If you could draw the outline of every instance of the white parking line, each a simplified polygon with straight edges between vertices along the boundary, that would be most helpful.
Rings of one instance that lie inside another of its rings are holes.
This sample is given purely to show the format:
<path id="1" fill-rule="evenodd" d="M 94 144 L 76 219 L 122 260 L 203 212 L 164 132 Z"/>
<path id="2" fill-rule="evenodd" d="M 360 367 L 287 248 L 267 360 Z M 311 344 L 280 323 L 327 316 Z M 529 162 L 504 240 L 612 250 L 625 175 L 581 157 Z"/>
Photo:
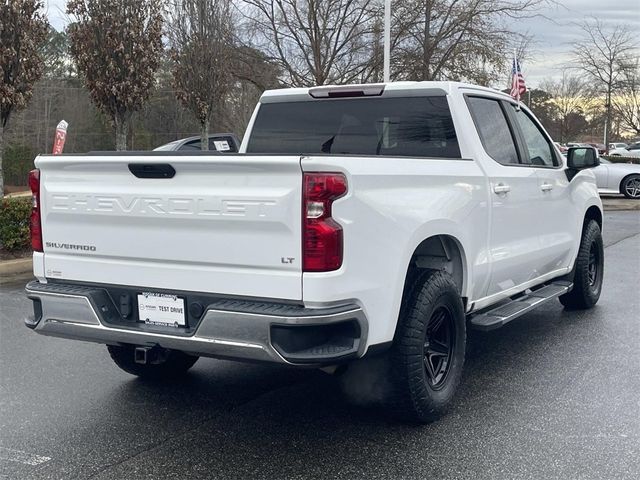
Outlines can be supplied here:
<path id="1" fill-rule="evenodd" d="M 49 457 L 33 454 L 19 450 L 12 449 L 0 447 L 0 460 L 4 460 L 21 463 L 27 465 L 35 466 L 46 462 L 52 459 Z"/>

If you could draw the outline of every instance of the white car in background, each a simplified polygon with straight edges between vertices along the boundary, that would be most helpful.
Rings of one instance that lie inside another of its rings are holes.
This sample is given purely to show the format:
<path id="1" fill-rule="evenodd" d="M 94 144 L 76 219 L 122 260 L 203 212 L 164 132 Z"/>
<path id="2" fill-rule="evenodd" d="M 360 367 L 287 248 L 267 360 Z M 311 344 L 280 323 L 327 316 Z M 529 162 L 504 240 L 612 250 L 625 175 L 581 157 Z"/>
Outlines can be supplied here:
<path id="1" fill-rule="evenodd" d="M 223 153 L 237 153 L 240 145 L 238 138 L 233 133 L 217 133 L 209 135 L 209 151 L 215 151 Z M 153 151 L 183 151 L 194 152 L 201 151 L 201 136 L 194 136 L 183 139 L 176 140 L 158 147 Z"/>
<path id="2" fill-rule="evenodd" d="M 609 146 L 609 151 L 611 151 L 617 149 L 626 149 L 628 146 L 628 144 L 624 143 L 617 142 L 615 143 L 610 143 Z"/>
<path id="3" fill-rule="evenodd" d="M 592 170 L 596 177 L 598 190 L 600 194 L 623 194 L 626 198 L 640 199 L 640 164 L 622 163 L 613 163 L 600 157 L 600 165 Z"/>
<path id="4" fill-rule="evenodd" d="M 612 150 L 610 148 L 609 155 L 612 156 L 629 157 L 640 158 L 640 141 L 630 145 L 625 148 L 625 147 L 620 148 L 616 148 Z"/>
<path id="5" fill-rule="evenodd" d="M 601 157 L 599 159 L 599 165 L 591 170 L 595 175 L 598 191 L 600 195 L 615 194 L 623 194 L 625 197 L 633 199 L 640 199 L 640 164 L 624 163 L 614 163 Z M 566 162 L 567 153 L 561 153 Z M 581 148 L 579 147 L 569 147 L 572 148 Z"/>

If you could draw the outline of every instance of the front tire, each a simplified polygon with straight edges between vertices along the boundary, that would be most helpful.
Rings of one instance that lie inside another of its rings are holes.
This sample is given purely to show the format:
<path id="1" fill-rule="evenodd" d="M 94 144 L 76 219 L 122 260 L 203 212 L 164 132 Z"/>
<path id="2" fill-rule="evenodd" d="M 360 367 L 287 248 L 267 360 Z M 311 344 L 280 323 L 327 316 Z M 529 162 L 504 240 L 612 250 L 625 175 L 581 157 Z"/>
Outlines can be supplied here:
<path id="1" fill-rule="evenodd" d="M 116 346 L 108 345 L 107 348 L 112 359 L 119 368 L 128 373 L 142 378 L 151 380 L 174 379 L 181 376 L 195 364 L 199 357 L 188 355 L 181 351 L 176 350 L 160 349 L 155 356 L 153 362 L 142 364 L 135 362 L 135 351 L 136 345 L 122 345 Z"/>
<path id="2" fill-rule="evenodd" d="M 597 222 L 590 219 L 584 229 L 573 275 L 573 289 L 568 293 L 559 297 L 560 302 L 568 309 L 588 309 L 593 307 L 599 299 L 602 289 L 604 269 L 604 248 L 600 228 Z"/>
<path id="3" fill-rule="evenodd" d="M 465 356 L 466 340 L 466 321 L 462 301 L 453 278 L 445 272 L 428 270 L 421 273 L 406 294 L 393 344 L 388 354 L 391 393 L 388 404 L 393 414 L 411 422 L 428 423 L 438 418 L 445 412 L 453 397 L 461 378 Z"/>
<path id="4" fill-rule="evenodd" d="M 627 198 L 634 199 L 640 199 L 640 175 L 634 174 L 625 178 L 622 182 L 620 188 L 621 193 Z"/>

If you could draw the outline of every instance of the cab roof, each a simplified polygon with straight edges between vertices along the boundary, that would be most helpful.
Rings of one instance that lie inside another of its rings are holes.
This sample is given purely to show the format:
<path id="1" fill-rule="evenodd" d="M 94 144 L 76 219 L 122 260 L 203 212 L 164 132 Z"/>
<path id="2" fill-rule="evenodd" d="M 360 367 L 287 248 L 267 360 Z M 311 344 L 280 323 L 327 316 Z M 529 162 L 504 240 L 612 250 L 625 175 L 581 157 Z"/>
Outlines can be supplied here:
<path id="1" fill-rule="evenodd" d="M 467 89 L 483 91 L 494 94 L 504 95 L 506 99 L 511 99 L 508 95 L 496 89 L 460 82 L 437 81 L 403 81 L 397 82 L 362 84 L 340 85 L 329 85 L 313 87 L 289 88 L 268 90 L 263 93 L 260 100 L 261 103 L 273 103 L 289 101 L 302 101 L 325 98 L 380 96 L 402 96 L 406 94 L 419 95 L 447 95 L 458 89 Z"/>

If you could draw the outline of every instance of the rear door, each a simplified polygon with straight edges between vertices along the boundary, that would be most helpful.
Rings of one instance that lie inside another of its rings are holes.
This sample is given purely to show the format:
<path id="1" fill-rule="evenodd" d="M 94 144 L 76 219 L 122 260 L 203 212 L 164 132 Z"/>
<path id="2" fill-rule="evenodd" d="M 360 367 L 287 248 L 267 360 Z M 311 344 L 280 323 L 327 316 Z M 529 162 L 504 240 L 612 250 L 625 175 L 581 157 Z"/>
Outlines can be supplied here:
<path id="1" fill-rule="evenodd" d="M 36 166 L 41 169 L 42 209 L 45 271 L 47 278 L 175 290 L 301 300 L 301 172 L 299 156 L 280 156 L 194 155 L 166 154 L 137 156 L 115 154 L 96 156 L 46 156 L 36 159 Z M 176 175 L 164 176 L 168 169 L 160 165 L 171 165 Z"/>
<path id="2" fill-rule="evenodd" d="M 490 183 L 492 210 L 489 245 L 491 266 L 491 278 L 486 295 L 490 296 L 502 292 L 539 276 L 540 259 L 543 254 L 538 233 L 538 225 L 542 219 L 539 210 L 535 207 L 541 198 L 538 178 L 534 169 L 525 167 L 521 160 L 521 153 L 517 147 L 516 134 L 509 122 L 506 109 L 508 105 L 500 99 L 482 96 L 468 95 L 467 102 L 482 143 L 484 158 L 482 162 Z"/>

